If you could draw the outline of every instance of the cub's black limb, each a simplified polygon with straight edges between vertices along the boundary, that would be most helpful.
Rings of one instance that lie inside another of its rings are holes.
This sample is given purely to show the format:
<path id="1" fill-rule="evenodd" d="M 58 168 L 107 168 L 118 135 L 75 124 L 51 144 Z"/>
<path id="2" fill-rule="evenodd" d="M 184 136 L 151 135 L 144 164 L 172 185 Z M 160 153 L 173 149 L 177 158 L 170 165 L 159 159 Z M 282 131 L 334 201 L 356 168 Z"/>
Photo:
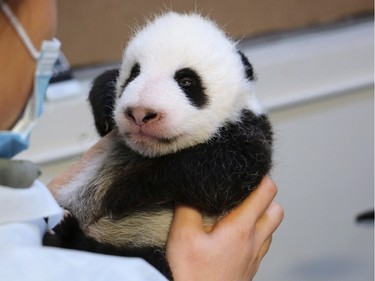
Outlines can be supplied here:
<path id="1" fill-rule="evenodd" d="M 51 233 L 47 232 L 43 238 L 43 245 L 47 246 L 51 246 L 64 248 L 68 248 L 72 249 L 77 246 L 83 247 L 87 247 L 86 243 L 81 244 L 82 240 L 85 240 L 86 237 L 80 227 L 78 222 L 76 218 L 70 215 L 64 217 L 63 221 L 55 227 Z"/>

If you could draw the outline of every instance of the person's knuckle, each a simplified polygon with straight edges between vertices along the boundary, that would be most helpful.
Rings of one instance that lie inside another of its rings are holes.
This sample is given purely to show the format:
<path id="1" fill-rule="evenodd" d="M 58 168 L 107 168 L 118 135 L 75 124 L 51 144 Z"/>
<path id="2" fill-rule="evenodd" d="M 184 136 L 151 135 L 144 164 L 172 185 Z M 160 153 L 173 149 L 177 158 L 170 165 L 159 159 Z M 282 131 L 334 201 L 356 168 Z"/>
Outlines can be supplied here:
<path id="1" fill-rule="evenodd" d="M 271 196 L 274 197 L 276 196 L 278 192 L 278 188 L 276 184 L 270 179 L 268 179 L 267 182 L 267 187 L 268 187 L 267 189 Z"/>
<path id="2" fill-rule="evenodd" d="M 284 209 L 280 204 L 276 203 L 274 203 L 274 205 L 275 213 L 276 213 L 279 220 L 280 221 L 282 221 L 284 219 L 285 213 Z"/>

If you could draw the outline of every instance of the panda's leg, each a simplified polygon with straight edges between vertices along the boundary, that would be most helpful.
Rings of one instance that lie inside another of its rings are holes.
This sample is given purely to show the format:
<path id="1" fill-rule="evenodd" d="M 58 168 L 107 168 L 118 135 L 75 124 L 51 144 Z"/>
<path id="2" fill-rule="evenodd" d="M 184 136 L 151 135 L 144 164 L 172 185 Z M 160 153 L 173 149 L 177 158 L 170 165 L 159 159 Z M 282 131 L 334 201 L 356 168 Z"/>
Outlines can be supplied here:
<path id="1" fill-rule="evenodd" d="M 103 253 L 122 256 L 135 257 L 139 257 L 144 259 L 171 280 L 171 272 L 165 255 L 165 251 L 169 230 L 173 216 L 173 208 L 158 207 L 152 210 L 145 211 L 137 211 L 127 215 L 120 219 L 114 219 L 109 216 L 103 216 L 94 223 L 88 226 L 85 230 L 88 236 L 98 241 L 96 251 Z"/>
<path id="2" fill-rule="evenodd" d="M 51 232 L 47 232 L 43 238 L 43 245 L 63 248 L 84 250 L 89 251 L 93 251 L 95 247 L 96 242 L 85 235 L 79 224 L 77 219 L 69 213 L 66 213 L 62 222 L 55 227 Z"/>
<path id="3" fill-rule="evenodd" d="M 143 247 L 139 248 L 133 247 L 115 248 L 109 245 L 101 245 L 105 247 L 104 252 L 101 253 L 121 256 L 132 257 L 138 257 L 143 259 L 165 276 L 169 280 L 173 280 L 172 275 L 170 267 L 165 255 L 165 248 L 157 247 Z"/>

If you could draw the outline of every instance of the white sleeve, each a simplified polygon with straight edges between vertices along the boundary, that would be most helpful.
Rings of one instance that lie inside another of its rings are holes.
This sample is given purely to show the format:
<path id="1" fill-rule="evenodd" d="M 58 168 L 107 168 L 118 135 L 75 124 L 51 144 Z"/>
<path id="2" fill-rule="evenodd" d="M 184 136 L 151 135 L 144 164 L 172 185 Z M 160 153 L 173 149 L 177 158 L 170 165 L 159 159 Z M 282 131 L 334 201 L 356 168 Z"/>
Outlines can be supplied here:
<path id="1" fill-rule="evenodd" d="M 4 247 L 0 246 L 0 280 L 19 281 L 61 281 L 102 280 L 121 281 L 125 280 L 130 281 L 164 281 L 166 280 L 158 271 L 141 259 L 111 256 L 91 253 L 80 251 L 62 249 L 32 244 L 28 245 L 18 237 L 18 244 L 8 245 Z M 0 239 L 10 235 L 13 236 L 31 235 L 35 233 L 35 229 L 31 229 L 30 225 L 14 224 L 10 224 L 7 226 L 0 226 Z M 30 236 L 25 240 L 30 242 Z"/>
<path id="2" fill-rule="evenodd" d="M 63 214 L 63 210 L 58 204 L 46 186 L 36 179 L 31 187 L 23 188 L 15 188 L 3 186 L 0 186 L 0 224 L 4 223 L 34 221 L 39 220 L 44 218 L 48 218 L 48 227 L 52 228 L 58 224 L 62 218 Z"/>
<path id="3" fill-rule="evenodd" d="M 54 280 L 58 281 L 103 280 L 115 281 L 119 280 L 138 281 L 162 281 L 166 280 L 157 270 L 140 258 L 129 258 L 97 254 L 86 252 L 42 246 L 42 238 L 46 225 L 43 218 L 48 216 L 50 227 L 58 223 L 62 215 L 61 209 L 43 184 L 37 181 L 31 188 L 21 189 L 15 189 L 7 187 L 0 187 L 0 280 L 19 281 L 34 281 Z"/>

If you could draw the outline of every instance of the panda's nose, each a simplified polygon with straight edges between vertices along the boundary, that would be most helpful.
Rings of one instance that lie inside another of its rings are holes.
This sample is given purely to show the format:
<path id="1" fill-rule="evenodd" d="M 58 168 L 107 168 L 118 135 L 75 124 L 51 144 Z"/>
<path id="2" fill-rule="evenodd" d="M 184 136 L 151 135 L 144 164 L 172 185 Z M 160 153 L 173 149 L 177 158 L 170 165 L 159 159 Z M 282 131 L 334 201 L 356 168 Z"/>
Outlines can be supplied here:
<path id="1" fill-rule="evenodd" d="M 157 112 L 151 109 L 139 107 L 128 107 L 125 111 L 125 117 L 129 120 L 137 125 L 142 125 L 156 121 L 160 118 L 160 114 Z"/>

